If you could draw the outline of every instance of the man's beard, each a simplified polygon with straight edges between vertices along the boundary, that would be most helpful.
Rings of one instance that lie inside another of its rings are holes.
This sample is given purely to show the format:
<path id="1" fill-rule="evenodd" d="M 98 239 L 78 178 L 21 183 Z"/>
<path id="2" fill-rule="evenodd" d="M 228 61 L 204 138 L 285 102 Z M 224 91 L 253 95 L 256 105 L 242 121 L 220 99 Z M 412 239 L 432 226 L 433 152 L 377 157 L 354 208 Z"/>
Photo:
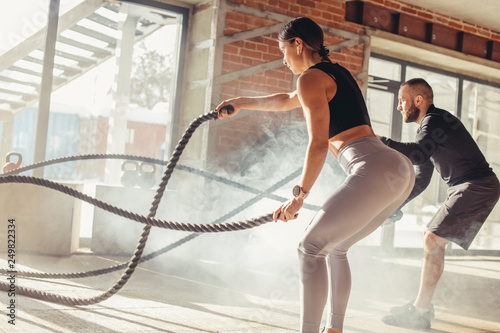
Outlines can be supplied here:
<path id="1" fill-rule="evenodd" d="M 420 114 L 420 110 L 416 107 L 414 103 L 412 101 L 412 105 L 411 105 L 409 110 L 403 118 L 404 122 L 407 123 L 415 122 L 418 118 Z"/>

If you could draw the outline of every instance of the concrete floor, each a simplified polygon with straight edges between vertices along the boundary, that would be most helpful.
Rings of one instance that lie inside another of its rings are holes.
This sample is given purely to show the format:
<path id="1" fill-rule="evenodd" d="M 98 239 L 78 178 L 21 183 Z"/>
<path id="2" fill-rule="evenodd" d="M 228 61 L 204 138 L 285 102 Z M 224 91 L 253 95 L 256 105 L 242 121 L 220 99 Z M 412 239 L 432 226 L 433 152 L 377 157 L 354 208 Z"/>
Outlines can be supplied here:
<path id="1" fill-rule="evenodd" d="M 0 331 L 7 332 L 202 332 L 298 332 L 299 314 L 297 269 L 295 253 L 288 248 L 277 249 L 270 246 L 242 247 L 242 243 L 251 243 L 252 239 L 242 234 L 233 243 L 224 241 L 224 236 L 216 239 L 219 252 L 206 251 L 214 245 L 209 236 L 193 240 L 182 250 L 175 250 L 140 265 L 130 280 L 120 292 L 102 303 L 90 306 L 72 307 L 16 296 L 16 326 L 8 324 L 8 317 L 4 315 L 0 322 Z M 374 249 L 355 247 L 349 253 L 353 279 L 352 291 L 345 322 L 345 332 L 375 332 L 400 333 L 418 331 L 388 326 L 379 321 L 390 307 L 408 302 L 417 293 L 421 259 L 419 255 L 389 255 Z M 500 332 L 500 257 L 482 256 L 447 256 L 445 272 L 434 298 L 436 317 L 429 332 Z M 128 257 L 99 255 L 85 253 L 64 257 L 41 256 L 34 254 L 20 253 L 17 258 L 18 270 L 29 269 L 47 272 L 70 272 L 92 270 L 127 261 Z M 121 271 L 97 277 L 68 280 L 50 280 L 17 278 L 16 285 L 28 286 L 72 297 L 91 297 L 109 288 L 122 275 Z M 10 299 L 3 291 L 0 297 L 3 310 Z M 5 267 L 7 257 L 3 252 L 0 264 Z"/>

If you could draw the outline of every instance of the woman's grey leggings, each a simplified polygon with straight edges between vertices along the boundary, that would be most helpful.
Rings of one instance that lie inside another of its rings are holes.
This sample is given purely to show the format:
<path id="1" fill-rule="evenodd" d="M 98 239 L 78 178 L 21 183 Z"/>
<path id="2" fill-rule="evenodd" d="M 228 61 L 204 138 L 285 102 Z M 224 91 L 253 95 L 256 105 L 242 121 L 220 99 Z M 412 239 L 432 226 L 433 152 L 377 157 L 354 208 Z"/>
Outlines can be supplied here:
<path id="1" fill-rule="evenodd" d="M 386 146 L 377 137 L 365 137 L 351 141 L 339 151 L 337 159 L 347 175 L 343 184 L 327 200 L 308 226 L 298 248 L 300 264 L 301 293 L 301 333 L 318 333 L 324 308 L 328 297 L 329 308 L 327 328 L 342 330 L 344 317 L 350 292 L 351 284 L 350 270 L 346 254 L 351 246 L 377 229 L 391 213 L 403 203 L 409 195 L 413 187 L 415 178 L 413 168 L 410 160 L 398 152 Z"/>

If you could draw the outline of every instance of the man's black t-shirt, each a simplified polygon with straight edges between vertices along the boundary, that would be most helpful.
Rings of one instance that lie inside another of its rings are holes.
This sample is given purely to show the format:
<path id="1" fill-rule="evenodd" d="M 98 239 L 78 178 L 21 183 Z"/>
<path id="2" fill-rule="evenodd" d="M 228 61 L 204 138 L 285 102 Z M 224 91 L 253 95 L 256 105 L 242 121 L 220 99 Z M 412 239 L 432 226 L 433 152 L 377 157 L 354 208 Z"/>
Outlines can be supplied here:
<path id="1" fill-rule="evenodd" d="M 450 187 L 461 183 L 493 175 L 494 173 L 473 138 L 459 119 L 449 112 L 435 107 L 431 105 L 422 120 L 419 128 L 417 131 L 415 142 L 407 143 L 397 142 L 383 136 L 381 140 L 387 145 L 399 151 L 411 159 L 413 164 L 419 166 L 428 165 L 429 159 L 443 179 Z M 420 175 L 430 181 L 428 173 L 432 173 L 432 168 L 427 167 L 424 175 Z"/>

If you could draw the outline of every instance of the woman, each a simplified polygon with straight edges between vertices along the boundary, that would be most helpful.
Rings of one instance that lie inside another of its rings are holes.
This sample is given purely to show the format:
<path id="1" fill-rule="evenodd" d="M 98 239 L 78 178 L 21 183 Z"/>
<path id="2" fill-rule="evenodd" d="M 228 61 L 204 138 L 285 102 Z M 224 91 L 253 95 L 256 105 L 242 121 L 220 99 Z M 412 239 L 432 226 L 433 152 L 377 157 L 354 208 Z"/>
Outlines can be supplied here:
<path id="1" fill-rule="evenodd" d="M 291 20 L 278 35 L 279 47 L 284 57 L 284 64 L 295 74 L 299 74 L 296 91 L 257 97 L 240 97 L 224 101 L 216 109 L 220 118 L 234 115 L 241 109 L 269 111 L 283 111 L 303 107 L 308 130 L 309 140 L 300 182 L 293 190 L 293 197 L 274 211 L 274 220 L 288 221 L 297 218 L 298 212 L 316 180 L 324 164 L 328 151 L 335 156 L 348 176 L 343 183 L 325 202 L 308 226 L 298 248 L 300 264 L 301 292 L 301 333 L 318 333 L 324 308 L 328 297 L 329 307 L 327 326 L 323 332 L 342 332 L 344 316 L 350 291 L 351 278 L 346 252 L 352 245 L 372 232 L 407 198 L 414 184 L 414 175 L 411 162 L 401 154 L 385 146 L 374 134 L 363 97 L 357 83 L 345 68 L 331 62 L 328 56 L 329 50 L 324 46 L 323 30 L 311 19 L 303 17 Z M 229 115 L 225 108 L 231 104 L 235 111 Z"/>

